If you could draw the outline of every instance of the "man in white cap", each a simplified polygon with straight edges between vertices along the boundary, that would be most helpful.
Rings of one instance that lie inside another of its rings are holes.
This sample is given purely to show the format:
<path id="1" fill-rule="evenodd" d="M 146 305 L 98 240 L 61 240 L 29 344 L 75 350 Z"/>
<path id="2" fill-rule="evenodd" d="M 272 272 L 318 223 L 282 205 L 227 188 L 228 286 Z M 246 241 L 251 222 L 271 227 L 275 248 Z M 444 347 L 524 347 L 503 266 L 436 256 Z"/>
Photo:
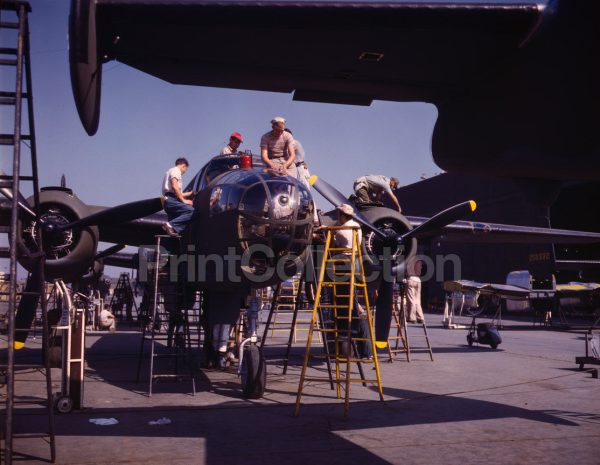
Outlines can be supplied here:
<path id="1" fill-rule="evenodd" d="M 354 307 L 352 325 L 352 331 L 357 340 L 357 350 L 360 358 L 368 358 L 373 355 L 371 345 L 369 341 L 370 335 L 368 321 L 365 319 L 366 313 L 355 292 Z M 348 204 L 342 204 L 336 208 L 338 215 L 338 226 L 355 227 L 358 229 L 357 245 L 359 248 L 362 241 L 362 232 L 359 224 L 353 219 L 354 211 L 353 207 Z M 353 239 L 353 229 L 345 229 L 337 231 L 334 237 L 335 246 L 339 248 L 351 248 Z M 341 296 L 335 298 L 335 304 L 342 308 L 348 305 L 348 298 L 343 295 L 350 295 L 350 289 L 346 290 L 338 284 L 338 289 Z M 343 331 L 347 326 L 347 322 L 344 318 L 344 314 L 343 310 L 338 310 L 340 319 L 338 322 L 339 329 Z M 358 264 L 353 264 L 356 272 L 358 272 Z M 345 256 L 351 253 L 345 252 Z"/>
<path id="2" fill-rule="evenodd" d="M 270 168 L 283 175 L 286 174 L 293 177 L 297 177 L 297 170 L 295 164 L 295 153 L 293 136 L 288 132 L 284 132 L 286 120 L 280 116 L 276 116 L 271 120 L 272 130 L 261 137 L 260 145 L 261 149 L 261 157 L 264 163 Z"/>
<path id="3" fill-rule="evenodd" d="M 353 207 L 348 204 L 342 204 L 336 208 L 338 215 L 338 226 L 358 227 L 358 244 L 362 244 L 362 232 L 358 223 L 353 219 L 354 211 Z M 336 247 L 343 248 L 352 248 L 352 229 L 344 229 L 336 232 L 334 239 Z"/>

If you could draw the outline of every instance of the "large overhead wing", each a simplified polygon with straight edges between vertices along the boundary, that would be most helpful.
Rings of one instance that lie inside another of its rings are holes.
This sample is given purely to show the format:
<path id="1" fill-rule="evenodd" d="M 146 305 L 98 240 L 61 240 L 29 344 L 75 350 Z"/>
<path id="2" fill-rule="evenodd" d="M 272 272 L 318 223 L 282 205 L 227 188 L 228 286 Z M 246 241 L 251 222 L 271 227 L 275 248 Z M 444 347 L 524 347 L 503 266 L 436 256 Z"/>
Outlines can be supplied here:
<path id="1" fill-rule="evenodd" d="M 488 2 L 484 4 L 392 1 L 383 2 L 353 1 L 280 1 L 200 0 L 194 1 L 78 0 L 73 2 L 71 21 L 71 60 L 93 64 L 87 75 L 75 74 L 74 81 L 80 81 L 76 98 L 87 132 L 94 132 L 98 111 L 81 110 L 100 103 L 91 97 L 89 80 L 94 79 L 100 84 L 100 70 L 95 64 L 114 59 L 172 83 L 294 93 L 294 99 L 368 105 L 375 99 L 405 101 L 438 101 L 449 93 L 481 79 L 527 41 L 539 23 L 542 9 L 538 5 L 525 2 L 512 3 Z"/>
<path id="2" fill-rule="evenodd" d="M 70 47 L 72 85 L 81 120 L 90 135 L 98 128 L 102 63 L 114 59 L 172 83 L 286 92 L 298 100 L 368 105 L 375 99 L 431 102 L 439 109 L 432 141 L 432 153 L 437 164 L 445 170 L 506 176 L 554 179 L 597 179 L 600 174 L 600 150 L 597 137 L 600 127 L 593 102 L 600 101 L 600 64 L 596 58 L 600 53 L 600 2 L 577 0 L 515 1 L 389 1 L 181 0 L 72 0 Z"/>

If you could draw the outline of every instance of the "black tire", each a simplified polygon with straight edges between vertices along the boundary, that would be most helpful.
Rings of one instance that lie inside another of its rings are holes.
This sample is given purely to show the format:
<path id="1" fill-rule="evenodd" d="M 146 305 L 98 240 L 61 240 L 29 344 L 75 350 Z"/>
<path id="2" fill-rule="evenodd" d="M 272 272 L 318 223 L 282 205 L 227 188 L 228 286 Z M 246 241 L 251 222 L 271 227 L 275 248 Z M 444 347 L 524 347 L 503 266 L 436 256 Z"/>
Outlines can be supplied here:
<path id="1" fill-rule="evenodd" d="M 473 345 L 473 338 L 469 333 L 466 337 L 468 345 L 471 346 Z"/>
<path id="2" fill-rule="evenodd" d="M 73 410 L 74 404 L 73 400 L 70 397 L 66 396 L 62 396 L 57 399 L 56 398 L 55 407 L 56 412 L 65 414 L 69 413 Z"/>
<path id="3" fill-rule="evenodd" d="M 257 399 L 263 396 L 266 386 L 266 364 L 261 350 L 255 345 L 249 345 L 244 349 L 243 362 L 241 373 L 241 381 L 243 394 L 245 398 L 252 399 Z"/>
<path id="4" fill-rule="evenodd" d="M 497 349 L 498 345 L 499 344 L 492 343 L 494 344 L 490 344 L 492 349 L 495 349 L 493 350 Z"/>

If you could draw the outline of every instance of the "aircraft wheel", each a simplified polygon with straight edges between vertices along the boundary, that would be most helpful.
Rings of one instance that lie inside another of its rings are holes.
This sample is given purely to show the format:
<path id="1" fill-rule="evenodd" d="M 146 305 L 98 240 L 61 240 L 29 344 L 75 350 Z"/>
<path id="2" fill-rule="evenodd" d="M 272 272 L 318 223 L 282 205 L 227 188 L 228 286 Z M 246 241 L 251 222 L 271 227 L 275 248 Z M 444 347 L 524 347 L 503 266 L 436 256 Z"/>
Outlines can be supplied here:
<path id="1" fill-rule="evenodd" d="M 495 344 L 490 344 L 492 349 L 495 349 L 493 350 L 497 349 L 498 345 L 498 344 L 493 343 Z"/>
<path id="2" fill-rule="evenodd" d="M 474 341 L 473 342 L 473 337 L 469 333 L 466 337 L 468 345 L 471 346 L 472 346 Z"/>
<path id="3" fill-rule="evenodd" d="M 249 345 L 244 349 L 243 362 L 241 372 L 241 381 L 244 398 L 257 399 L 263 396 L 266 386 L 266 364 L 262 353 L 256 345 Z"/>
<path id="4" fill-rule="evenodd" d="M 70 397 L 66 396 L 61 396 L 56 400 L 55 404 L 55 408 L 57 412 L 62 413 L 69 413 L 72 411 L 73 407 L 74 406 L 73 401 Z"/>

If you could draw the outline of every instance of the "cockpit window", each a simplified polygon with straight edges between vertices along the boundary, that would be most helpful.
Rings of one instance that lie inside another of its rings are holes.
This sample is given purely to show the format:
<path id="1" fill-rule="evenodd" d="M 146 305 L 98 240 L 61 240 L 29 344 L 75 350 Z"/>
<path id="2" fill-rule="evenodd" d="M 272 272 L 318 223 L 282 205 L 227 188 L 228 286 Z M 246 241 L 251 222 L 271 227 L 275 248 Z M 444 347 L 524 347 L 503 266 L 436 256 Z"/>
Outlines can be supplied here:
<path id="1" fill-rule="evenodd" d="M 227 174 L 232 177 L 222 181 L 222 183 L 229 183 L 236 184 L 240 180 L 248 178 L 248 172 L 245 170 L 239 170 L 240 164 L 240 155 L 226 155 L 224 156 L 218 156 L 209 161 L 193 181 L 193 190 L 197 192 L 206 188 L 212 182 L 219 178 L 223 175 Z M 260 157 L 253 155 L 253 167 L 263 167 L 265 166 Z M 259 181 L 258 176 L 252 183 Z M 249 186 L 249 181 L 244 183 Z"/>

